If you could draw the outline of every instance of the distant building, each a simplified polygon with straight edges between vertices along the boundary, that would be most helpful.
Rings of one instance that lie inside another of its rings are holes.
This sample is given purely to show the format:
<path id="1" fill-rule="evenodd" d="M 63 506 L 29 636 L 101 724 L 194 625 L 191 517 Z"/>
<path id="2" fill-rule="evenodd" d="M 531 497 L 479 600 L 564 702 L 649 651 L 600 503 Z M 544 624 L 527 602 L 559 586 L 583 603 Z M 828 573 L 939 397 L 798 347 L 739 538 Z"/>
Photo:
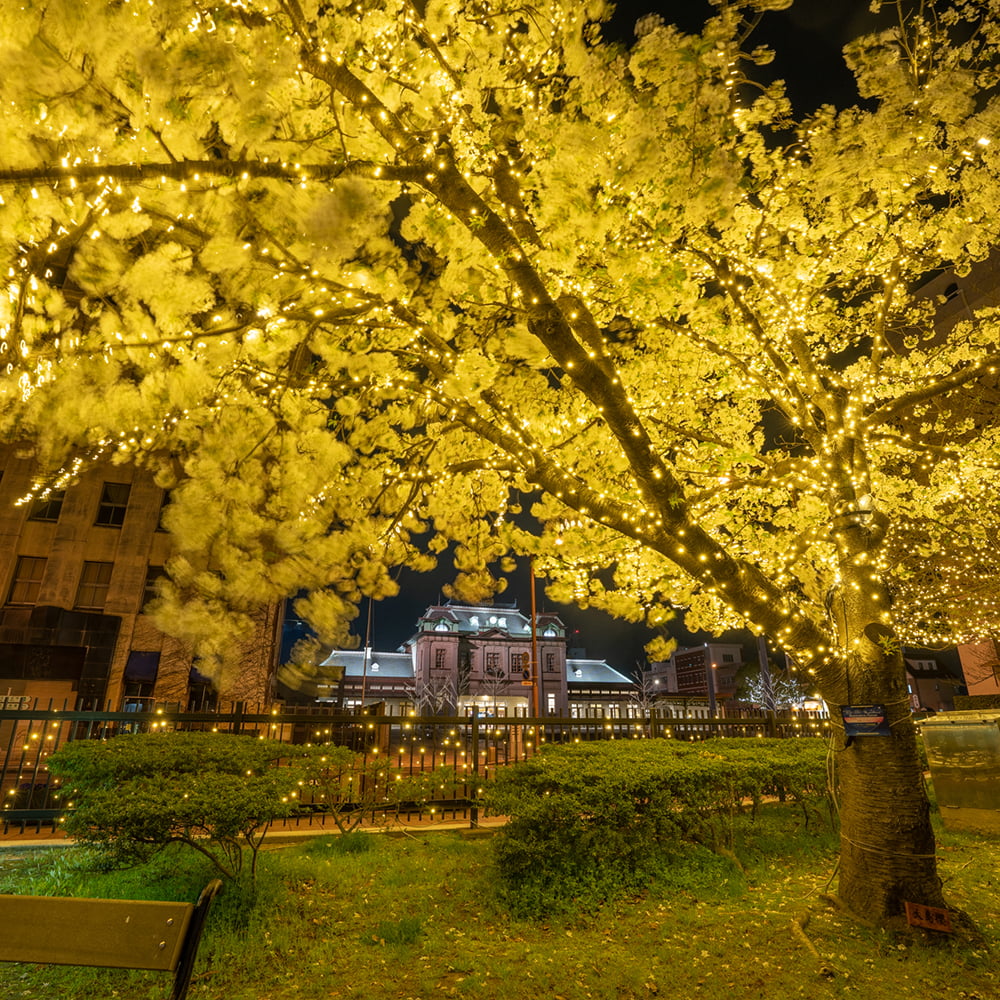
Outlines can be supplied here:
<path id="1" fill-rule="evenodd" d="M 962 681 L 949 670 L 930 657 L 917 658 L 906 656 L 904 660 L 912 711 L 927 711 L 940 712 L 953 710 L 956 690 L 962 686 Z"/>
<path id="2" fill-rule="evenodd" d="M 395 652 L 337 650 L 330 653 L 307 684 L 281 692 L 290 700 L 316 700 L 350 708 L 380 702 L 394 708 L 411 707 L 425 714 L 464 713 L 474 707 L 487 714 L 532 715 L 532 622 L 513 605 L 473 606 L 445 604 L 430 606 L 417 623 L 417 632 Z M 557 615 L 546 613 L 536 615 L 535 640 L 540 714 L 558 716 L 626 716 L 636 690 L 634 682 L 601 660 L 567 657 L 566 628 Z"/>
<path id="3" fill-rule="evenodd" d="M 103 466 L 86 471 L 71 485 L 32 502 L 16 503 L 30 492 L 36 472 L 32 461 L 0 452 L 0 697 L 8 707 L 18 707 L 36 698 L 59 707 L 85 702 L 122 710 L 151 708 L 160 703 L 198 710 L 221 700 L 269 701 L 279 615 L 278 605 L 260 608 L 257 634 L 247 638 L 245 664 L 230 690 L 219 691 L 211 679 L 199 672 L 187 648 L 156 629 L 142 608 L 155 594 L 154 585 L 170 555 L 170 539 L 159 523 L 166 496 L 147 473 L 125 466 Z"/>
<path id="4" fill-rule="evenodd" d="M 957 647 L 962 671 L 970 696 L 988 695 L 1000 696 L 1000 645 L 993 638 L 974 643 L 961 644 Z"/>
<path id="5" fill-rule="evenodd" d="M 652 663 L 644 676 L 663 695 L 678 695 L 684 698 L 700 698 L 721 701 L 735 697 L 737 689 L 737 675 L 744 662 L 743 648 L 740 644 L 726 643 L 706 643 L 693 647 L 680 647 L 673 652 L 669 660 Z"/>

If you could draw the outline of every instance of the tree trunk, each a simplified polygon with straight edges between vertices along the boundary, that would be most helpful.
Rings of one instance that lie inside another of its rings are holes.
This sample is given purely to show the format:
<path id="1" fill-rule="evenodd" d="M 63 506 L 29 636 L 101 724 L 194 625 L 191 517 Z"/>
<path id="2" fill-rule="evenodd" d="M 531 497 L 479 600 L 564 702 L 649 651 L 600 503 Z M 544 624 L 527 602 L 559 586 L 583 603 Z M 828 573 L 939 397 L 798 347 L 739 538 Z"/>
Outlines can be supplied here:
<path id="1" fill-rule="evenodd" d="M 905 902 L 943 907 L 942 885 L 936 871 L 935 846 L 915 726 L 912 721 L 902 651 L 892 630 L 885 623 L 890 597 L 885 587 L 854 561 L 844 567 L 843 582 L 830 604 L 845 655 L 834 671 L 823 671 L 823 692 L 836 725 L 841 720 L 840 706 L 884 705 L 889 735 L 848 735 L 841 729 L 833 751 L 841 827 L 839 897 L 846 907 L 858 916 L 878 922 L 902 915 Z"/>
<path id="2" fill-rule="evenodd" d="M 848 747 L 836 750 L 836 776 L 839 786 L 841 833 L 839 897 L 853 913 L 878 922 L 904 913 L 904 901 L 936 906 L 944 906 L 935 860 L 935 844 L 915 734 L 907 705 L 887 705 L 891 736 L 856 736 Z"/>

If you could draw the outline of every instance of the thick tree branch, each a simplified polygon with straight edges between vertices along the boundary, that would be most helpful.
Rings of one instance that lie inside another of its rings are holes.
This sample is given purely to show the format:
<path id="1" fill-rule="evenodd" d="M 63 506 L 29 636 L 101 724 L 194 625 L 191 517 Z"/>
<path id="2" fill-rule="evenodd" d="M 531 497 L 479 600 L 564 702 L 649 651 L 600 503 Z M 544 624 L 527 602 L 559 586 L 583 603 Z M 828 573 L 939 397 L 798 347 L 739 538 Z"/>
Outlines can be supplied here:
<path id="1" fill-rule="evenodd" d="M 240 180 L 257 179 L 274 179 L 298 183 L 325 182 L 348 177 L 363 177 L 367 179 L 404 183 L 418 183 L 423 172 L 414 167 L 401 167 L 369 161 L 357 161 L 323 164 L 298 164 L 244 160 L 183 160 L 171 162 L 145 163 L 81 163 L 77 165 L 40 165 L 36 167 L 0 169 L 0 185 L 76 183 L 102 179 L 141 183 L 167 179 L 185 183 L 196 182 L 203 178 L 219 178 Z"/>
<path id="2" fill-rule="evenodd" d="M 1000 367 L 1000 354 L 994 354 L 976 363 L 934 380 L 910 392 L 903 394 L 875 409 L 862 421 L 863 427 L 869 430 L 892 421 L 914 406 L 946 394 L 984 375 L 995 373 Z"/>

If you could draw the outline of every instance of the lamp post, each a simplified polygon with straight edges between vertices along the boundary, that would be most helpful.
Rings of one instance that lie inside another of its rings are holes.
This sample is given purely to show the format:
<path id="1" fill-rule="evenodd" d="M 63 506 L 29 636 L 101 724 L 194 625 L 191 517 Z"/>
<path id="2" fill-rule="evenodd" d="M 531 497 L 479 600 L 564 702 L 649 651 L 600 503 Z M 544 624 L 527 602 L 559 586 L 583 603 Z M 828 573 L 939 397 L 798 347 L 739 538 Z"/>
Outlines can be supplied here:
<path id="1" fill-rule="evenodd" d="M 710 717 L 715 718 L 717 714 L 715 679 L 716 662 L 709 662 L 706 667 L 706 671 Z"/>

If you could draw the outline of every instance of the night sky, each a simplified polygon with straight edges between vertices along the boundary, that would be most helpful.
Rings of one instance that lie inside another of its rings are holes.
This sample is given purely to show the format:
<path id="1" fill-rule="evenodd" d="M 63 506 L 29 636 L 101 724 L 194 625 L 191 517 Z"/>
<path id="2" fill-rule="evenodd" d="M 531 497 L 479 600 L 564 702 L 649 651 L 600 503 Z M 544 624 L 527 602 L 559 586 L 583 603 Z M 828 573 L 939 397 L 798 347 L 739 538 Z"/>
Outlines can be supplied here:
<path id="1" fill-rule="evenodd" d="M 853 80 L 840 55 L 844 43 L 875 26 L 875 17 L 868 12 L 868 0 L 797 0 L 789 10 L 768 14 L 749 47 L 764 43 L 775 49 L 776 58 L 769 66 L 756 69 L 755 75 L 763 84 L 779 77 L 786 80 L 796 114 L 808 113 L 823 103 L 846 104 L 854 100 Z M 613 619 L 602 613 L 558 605 L 545 599 L 543 581 L 537 581 L 538 608 L 557 612 L 570 630 L 570 647 L 584 647 L 588 656 L 605 659 L 623 673 L 633 673 L 645 657 L 642 645 L 654 636 L 652 630 Z M 414 633 L 417 620 L 428 606 L 443 599 L 439 589 L 454 575 L 450 567 L 444 565 L 435 572 L 420 575 L 404 570 L 400 573 L 401 594 L 397 598 L 375 603 L 372 614 L 374 647 L 384 651 L 393 650 Z M 687 31 L 696 31 L 715 10 L 706 0 L 651 0 L 619 4 L 613 20 L 605 29 L 605 38 L 630 42 L 635 21 L 645 13 L 656 13 Z M 496 601 L 517 604 L 523 613 L 531 610 L 527 564 L 524 560 L 516 573 L 508 575 L 508 588 Z M 667 631 L 683 645 L 705 642 L 709 635 L 687 633 L 680 617 L 667 625 Z M 744 642 L 748 656 L 754 656 L 753 640 L 748 633 L 728 633 L 721 639 Z M 363 636 L 368 609 L 366 601 L 355 624 L 354 633 Z"/>

